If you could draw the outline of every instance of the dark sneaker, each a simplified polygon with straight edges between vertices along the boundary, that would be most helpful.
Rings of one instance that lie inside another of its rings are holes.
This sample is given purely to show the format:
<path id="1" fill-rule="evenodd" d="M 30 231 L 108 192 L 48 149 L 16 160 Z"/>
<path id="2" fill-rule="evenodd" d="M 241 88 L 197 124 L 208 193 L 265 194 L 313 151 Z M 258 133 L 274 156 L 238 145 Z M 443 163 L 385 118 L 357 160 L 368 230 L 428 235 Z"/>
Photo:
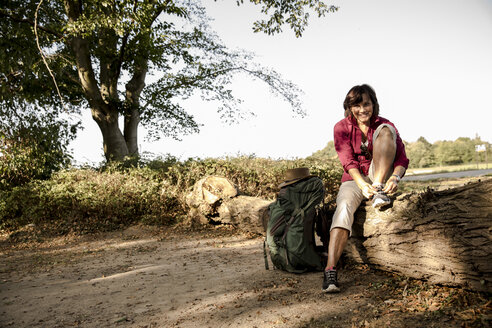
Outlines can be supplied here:
<path id="1" fill-rule="evenodd" d="M 329 271 L 324 271 L 324 277 L 323 281 L 322 290 L 327 293 L 336 293 L 340 291 L 339 285 L 337 279 L 337 271 L 335 270 L 327 270 Z"/>
<path id="2" fill-rule="evenodd" d="M 387 195 L 383 190 L 382 192 L 383 187 L 381 186 L 377 186 L 378 191 L 377 192 L 373 197 L 372 207 L 373 205 L 373 207 L 378 209 L 386 205 L 389 205 L 391 202 L 390 198 Z"/>

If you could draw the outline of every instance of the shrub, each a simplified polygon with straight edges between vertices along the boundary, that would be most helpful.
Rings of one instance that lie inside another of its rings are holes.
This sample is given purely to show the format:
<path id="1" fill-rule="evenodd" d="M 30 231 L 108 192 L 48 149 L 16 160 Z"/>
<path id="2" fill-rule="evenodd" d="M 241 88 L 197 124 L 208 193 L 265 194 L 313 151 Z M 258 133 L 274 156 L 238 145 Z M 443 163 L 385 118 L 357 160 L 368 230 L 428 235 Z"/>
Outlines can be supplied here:
<path id="1" fill-rule="evenodd" d="M 325 199 L 326 204 L 334 201 L 338 190 L 342 173 L 342 169 L 338 161 L 330 160 L 305 159 L 285 160 L 275 160 L 262 158 L 258 158 L 251 156 L 241 156 L 232 158 L 214 159 L 210 158 L 206 159 L 190 159 L 184 162 L 175 162 L 174 165 L 165 166 L 165 170 L 156 170 L 166 180 L 178 190 L 183 191 L 185 190 L 190 191 L 194 184 L 200 179 L 209 175 L 214 175 L 223 176 L 231 180 L 238 188 L 242 194 L 269 199 L 274 199 L 278 191 L 278 185 L 283 181 L 285 170 L 300 167 L 309 167 L 312 174 L 319 176 L 324 182 L 325 187 L 327 191 Z"/>
<path id="2" fill-rule="evenodd" d="M 26 119 L 23 123 L 13 127 L 4 124 L 0 124 L 0 189 L 7 189 L 24 184 L 34 179 L 48 179 L 52 173 L 69 166 L 71 158 L 67 150 L 69 142 L 75 137 L 75 132 L 77 125 L 70 126 L 67 122 L 54 120 L 43 123 L 33 122 Z"/>
<path id="3" fill-rule="evenodd" d="M 153 174 L 149 174 L 144 170 L 134 170 L 130 172 L 121 172 L 103 173 L 85 169 L 58 172 L 49 180 L 43 181 L 37 180 L 5 192 L 0 205 L 0 227 L 4 229 L 13 229 L 31 223 L 42 226 L 49 225 L 60 233 L 71 231 L 85 231 L 110 230 L 136 222 L 168 224 L 175 221 L 184 211 L 178 198 L 173 193 L 163 192 L 163 182 L 157 180 Z"/>
<path id="4" fill-rule="evenodd" d="M 182 220 L 189 211 L 184 199 L 199 179 L 209 175 L 217 175 L 226 177 L 236 184 L 243 194 L 274 200 L 286 169 L 305 166 L 310 168 L 312 173 L 321 177 L 327 190 L 325 202 L 330 203 L 335 199 L 342 171 L 340 165 L 333 161 L 300 160 L 274 160 L 243 156 L 243 157 L 219 159 L 191 159 L 181 162 L 172 157 L 150 161 L 142 167 L 129 167 L 125 165 L 109 165 L 100 170 L 90 169 L 73 169 L 56 173 L 48 180 L 35 180 L 7 191 L 3 191 L 0 200 L 0 228 L 10 230 L 32 223 L 41 226 L 48 226 L 62 234 L 69 231 L 86 232 L 114 229 L 137 222 L 168 225 Z"/>

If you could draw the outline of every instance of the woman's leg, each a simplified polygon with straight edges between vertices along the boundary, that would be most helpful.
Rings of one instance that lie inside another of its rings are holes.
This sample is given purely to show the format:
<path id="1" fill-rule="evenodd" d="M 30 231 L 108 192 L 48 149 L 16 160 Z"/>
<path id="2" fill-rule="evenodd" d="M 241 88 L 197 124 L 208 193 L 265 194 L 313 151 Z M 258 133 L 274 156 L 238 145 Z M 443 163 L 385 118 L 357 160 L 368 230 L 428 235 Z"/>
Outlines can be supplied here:
<path id="1" fill-rule="evenodd" d="M 380 132 L 374 134 L 375 139 L 373 141 L 373 163 L 372 161 L 373 169 L 372 175 L 374 185 L 383 185 L 391 174 L 393 169 L 393 164 L 396 152 L 396 132 L 387 125 L 385 125 L 378 131 Z"/>
<path id="2" fill-rule="evenodd" d="M 346 245 L 348 240 L 349 235 L 349 231 L 343 228 L 333 228 L 330 232 L 330 236 L 328 252 L 328 259 L 326 269 L 334 268 L 337 264 Z"/>
<path id="3" fill-rule="evenodd" d="M 335 293 L 340 291 L 336 266 L 346 245 L 351 232 L 355 212 L 363 198 L 362 192 L 354 181 L 348 181 L 341 184 L 337 199 L 337 207 L 332 222 L 328 252 L 328 261 L 323 276 L 322 290 L 327 293 Z"/>
<path id="4" fill-rule="evenodd" d="M 355 182 L 356 181 L 345 181 L 340 187 L 336 201 L 337 206 L 334 214 L 330 231 L 330 237 L 328 251 L 327 269 L 335 267 L 351 234 L 352 226 L 354 218 L 354 214 L 364 197 L 361 191 Z"/>

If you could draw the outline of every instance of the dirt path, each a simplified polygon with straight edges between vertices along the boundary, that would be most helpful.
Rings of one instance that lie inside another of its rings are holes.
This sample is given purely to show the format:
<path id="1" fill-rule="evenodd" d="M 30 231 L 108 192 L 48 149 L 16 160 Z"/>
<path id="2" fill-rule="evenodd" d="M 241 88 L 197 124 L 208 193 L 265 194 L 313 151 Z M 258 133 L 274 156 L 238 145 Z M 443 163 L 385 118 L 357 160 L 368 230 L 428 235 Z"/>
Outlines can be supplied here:
<path id="1" fill-rule="evenodd" d="M 0 245 L 0 327 L 279 327 L 411 327 L 416 326 L 439 327 L 461 327 L 463 323 L 490 323 L 482 303 L 468 306 L 475 310 L 475 318 L 462 318 L 456 315 L 467 312 L 468 308 L 453 312 L 442 308 L 412 308 L 412 283 L 360 267 L 348 267 L 341 272 L 342 293 L 337 295 L 321 294 L 321 273 L 295 275 L 275 270 L 265 271 L 261 238 L 237 234 L 208 232 L 185 237 L 181 234 L 147 227 L 132 227 L 124 231 L 68 240 L 63 237 L 22 249 L 22 243 L 12 247 L 4 237 Z M 447 291 L 441 288 L 430 291 L 435 294 Z M 393 291 L 408 291 L 398 294 Z"/>

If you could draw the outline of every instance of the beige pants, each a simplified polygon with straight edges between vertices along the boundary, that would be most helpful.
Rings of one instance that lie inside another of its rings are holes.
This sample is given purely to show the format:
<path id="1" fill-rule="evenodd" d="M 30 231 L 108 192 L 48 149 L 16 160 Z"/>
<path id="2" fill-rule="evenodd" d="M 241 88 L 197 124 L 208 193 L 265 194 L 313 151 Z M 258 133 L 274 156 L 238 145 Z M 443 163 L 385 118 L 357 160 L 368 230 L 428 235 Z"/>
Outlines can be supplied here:
<path id="1" fill-rule="evenodd" d="M 352 233 L 352 227 L 354 219 L 354 214 L 364 198 L 362 192 L 354 180 L 342 182 L 336 200 L 336 210 L 334 214 L 330 231 L 334 228 L 343 228 L 349 231 L 350 236 Z M 386 124 L 381 124 L 374 133 L 373 138 L 373 144 L 383 127 L 388 127 L 393 135 L 393 140 L 396 148 L 396 132 L 393 126 Z M 374 176 L 374 166 L 372 161 L 371 163 L 368 176 L 364 176 L 367 182 L 372 183 Z M 390 170 L 384 180 L 384 182 L 392 175 L 392 171 Z"/>

